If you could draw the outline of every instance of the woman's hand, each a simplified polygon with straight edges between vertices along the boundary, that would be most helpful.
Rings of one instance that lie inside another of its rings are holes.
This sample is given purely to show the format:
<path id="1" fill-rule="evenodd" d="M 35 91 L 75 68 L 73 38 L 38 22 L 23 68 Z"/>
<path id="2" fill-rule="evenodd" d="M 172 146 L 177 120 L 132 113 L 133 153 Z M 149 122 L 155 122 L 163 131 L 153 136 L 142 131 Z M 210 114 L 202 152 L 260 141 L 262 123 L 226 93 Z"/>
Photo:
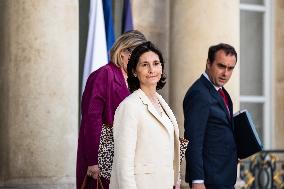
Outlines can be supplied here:
<path id="1" fill-rule="evenodd" d="M 88 166 L 87 173 L 87 175 L 93 178 L 93 179 L 97 179 L 100 172 L 98 165 L 91 165 L 93 166 Z"/>
<path id="2" fill-rule="evenodd" d="M 180 189 L 180 185 L 181 181 L 182 180 L 178 179 L 176 184 L 174 188 L 175 189 Z"/>
<path id="3" fill-rule="evenodd" d="M 177 182 L 174 188 L 176 189 L 180 189 L 180 183 L 182 182 L 178 181 Z"/>
<path id="4" fill-rule="evenodd" d="M 192 189 L 206 189 L 204 183 L 192 183 Z"/>

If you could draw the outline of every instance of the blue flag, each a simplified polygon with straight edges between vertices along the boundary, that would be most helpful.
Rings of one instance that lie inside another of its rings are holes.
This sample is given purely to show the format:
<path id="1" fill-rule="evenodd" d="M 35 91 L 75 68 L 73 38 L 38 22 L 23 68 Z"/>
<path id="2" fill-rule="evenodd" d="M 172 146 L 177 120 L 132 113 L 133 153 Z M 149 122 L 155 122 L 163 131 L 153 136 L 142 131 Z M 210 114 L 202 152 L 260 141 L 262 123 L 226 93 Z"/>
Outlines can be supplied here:
<path id="1" fill-rule="evenodd" d="M 107 45 L 108 59 L 110 59 L 109 54 L 111 48 L 114 43 L 115 39 L 114 29 L 113 24 L 112 7 L 112 0 L 103 0 L 103 5 L 104 17 L 105 23 L 106 41 Z"/>
<path id="2" fill-rule="evenodd" d="M 132 12 L 131 9 L 131 1 L 129 0 L 124 0 L 123 10 L 123 14 L 122 29 L 122 33 L 127 32 L 125 31 L 133 30 Z"/>

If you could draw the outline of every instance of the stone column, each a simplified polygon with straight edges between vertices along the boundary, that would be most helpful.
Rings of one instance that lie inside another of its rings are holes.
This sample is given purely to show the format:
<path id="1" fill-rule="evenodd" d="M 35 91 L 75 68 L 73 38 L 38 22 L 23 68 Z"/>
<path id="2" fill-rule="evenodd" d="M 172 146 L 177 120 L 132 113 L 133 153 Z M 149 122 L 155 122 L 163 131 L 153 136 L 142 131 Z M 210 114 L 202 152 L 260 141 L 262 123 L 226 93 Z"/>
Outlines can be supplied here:
<path id="1" fill-rule="evenodd" d="M 78 14 L 78 0 L 28 0 L 1 0 L 0 5 L 0 79 L 1 100 L 0 107 L 0 186 L 35 189 L 36 188 L 75 188 L 75 176 L 78 122 Z"/>
<path id="2" fill-rule="evenodd" d="M 279 149 L 283 149 L 284 141 L 284 140 L 280 140 L 283 138 L 284 128 L 284 120 L 283 116 L 284 112 L 284 103 L 283 99 L 284 93 L 284 64 L 283 66 L 284 57 L 283 53 L 284 49 L 284 25 L 283 21 L 284 13 L 284 1 L 280 0 L 276 0 L 275 3 L 275 24 L 274 22 L 275 30 L 275 41 L 274 54 L 275 68 L 274 66 L 275 72 L 275 82 L 274 89 L 273 93 L 275 94 L 274 99 L 274 104 L 275 110 L 274 108 L 275 116 L 275 130 L 274 137 L 271 137 L 274 139 L 273 144 L 273 148 Z"/>
<path id="3" fill-rule="evenodd" d="M 163 89 L 159 91 L 165 100 L 169 103 L 169 90 L 172 90 L 169 88 L 170 84 L 170 70 L 169 72 L 170 65 L 169 56 L 169 52 L 170 44 L 169 46 L 170 24 L 170 0 L 142 0 L 144 1 L 137 0 L 133 0 L 132 2 L 133 18 L 134 28 L 144 33 L 148 40 L 151 40 L 161 51 L 165 60 L 165 73 L 167 77 L 166 84 Z"/>
<path id="4" fill-rule="evenodd" d="M 221 42 L 228 43 L 234 46 L 239 53 L 239 0 L 230 0 L 232 1 L 222 0 L 211 1 L 205 0 L 180 0 L 178 1 L 171 1 L 170 50 L 170 63 L 171 61 L 170 72 L 171 77 L 170 86 L 170 103 L 171 107 L 175 113 L 179 124 L 181 134 L 183 135 L 183 121 L 184 123 L 182 104 L 185 93 L 195 80 L 198 79 L 205 70 L 207 55 L 209 46 L 217 44 Z M 239 110 L 239 61 L 230 81 L 225 87 L 229 91 L 234 103 L 234 111 Z M 180 172 L 184 175 L 184 169 Z"/>

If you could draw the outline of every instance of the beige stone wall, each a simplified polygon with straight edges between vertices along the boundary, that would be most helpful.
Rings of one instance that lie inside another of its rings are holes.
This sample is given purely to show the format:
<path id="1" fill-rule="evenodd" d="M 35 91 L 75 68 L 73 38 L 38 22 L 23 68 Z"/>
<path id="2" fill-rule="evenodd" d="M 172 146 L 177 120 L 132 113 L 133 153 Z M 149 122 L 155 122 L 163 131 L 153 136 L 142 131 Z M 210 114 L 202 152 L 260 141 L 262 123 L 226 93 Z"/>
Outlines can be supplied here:
<path id="1" fill-rule="evenodd" d="M 274 59 L 275 63 L 275 78 L 274 76 L 275 82 L 274 90 L 275 98 L 274 96 L 275 111 L 274 109 L 275 115 L 275 136 L 274 140 L 275 146 L 274 148 L 283 149 L 284 147 L 284 140 L 280 140 L 283 138 L 284 130 L 284 116 L 283 118 L 284 112 L 284 63 L 283 65 L 284 59 L 284 24 L 283 20 L 284 16 L 284 1 L 282 0 L 276 0 L 275 3 L 275 16 L 274 14 L 275 20 L 275 53 Z"/>
<path id="2" fill-rule="evenodd" d="M 59 4 L 57 0 L 1 0 L 0 5 L 0 22 L 1 26 L 0 33 L 1 46 L 0 51 L 0 91 L 0 121 L 1 128 L 0 141 L 0 157 L 0 186 L 4 184 L 8 186 L 26 185 L 37 188 L 51 188 L 61 185 L 70 188 L 74 187 L 75 181 L 76 146 L 78 127 L 78 21 L 78 0 L 60 0 Z"/>
<path id="3" fill-rule="evenodd" d="M 169 70 L 171 62 L 169 60 L 169 54 L 170 46 L 169 42 L 170 22 L 170 10 L 169 6 L 170 4 L 170 0 L 142 0 L 144 1 L 138 0 L 132 0 L 133 19 L 134 28 L 139 30 L 144 33 L 148 40 L 153 41 L 161 51 L 165 60 L 165 71 L 167 78 L 165 87 L 160 91 L 159 91 L 167 102 L 169 102 L 170 78 L 171 75 Z"/>

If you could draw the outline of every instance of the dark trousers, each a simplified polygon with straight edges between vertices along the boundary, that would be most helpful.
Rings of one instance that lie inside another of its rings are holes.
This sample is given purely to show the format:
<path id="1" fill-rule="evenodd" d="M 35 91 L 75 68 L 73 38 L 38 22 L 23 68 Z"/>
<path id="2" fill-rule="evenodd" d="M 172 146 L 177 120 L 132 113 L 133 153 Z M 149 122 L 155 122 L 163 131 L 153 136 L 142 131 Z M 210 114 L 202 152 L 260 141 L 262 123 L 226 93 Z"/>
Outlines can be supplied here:
<path id="1" fill-rule="evenodd" d="M 216 185 L 205 185 L 206 189 L 235 189 L 234 186 L 230 186 Z M 190 188 L 192 188 L 191 184 L 189 184 L 190 186 Z"/>
<path id="2" fill-rule="evenodd" d="M 230 186 L 216 185 L 205 185 L 206 189 L 235 189 L 234 186 Z"/>

